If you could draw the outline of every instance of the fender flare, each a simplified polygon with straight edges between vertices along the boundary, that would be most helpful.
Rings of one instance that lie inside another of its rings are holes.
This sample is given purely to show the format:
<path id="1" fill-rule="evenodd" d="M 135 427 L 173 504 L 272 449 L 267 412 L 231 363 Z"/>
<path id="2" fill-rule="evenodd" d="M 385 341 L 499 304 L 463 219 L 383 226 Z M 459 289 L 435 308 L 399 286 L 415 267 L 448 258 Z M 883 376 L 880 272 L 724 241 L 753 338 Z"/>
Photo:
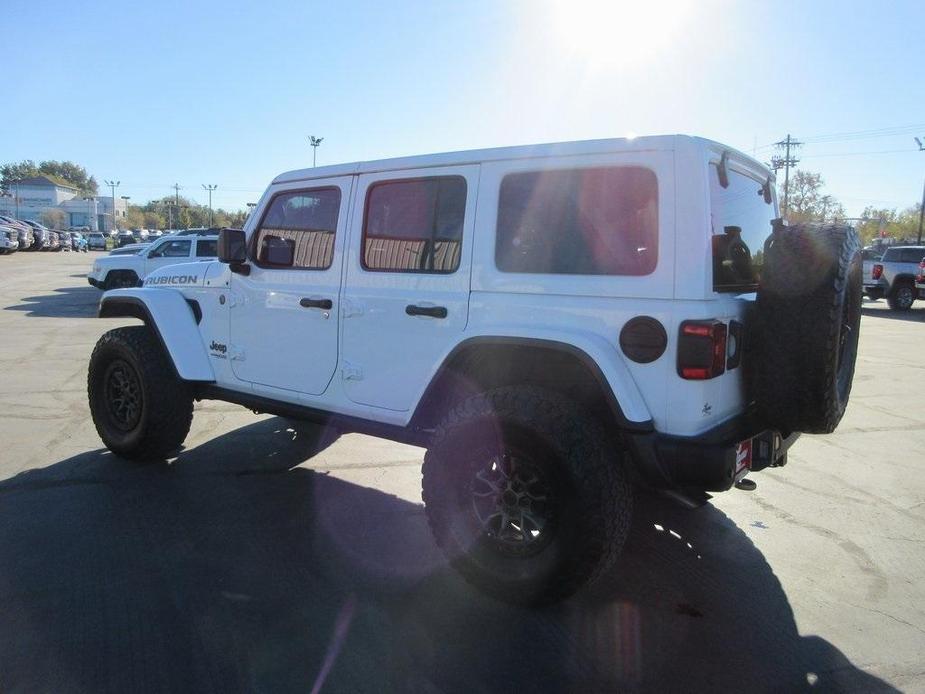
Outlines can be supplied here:
<path id="1" fill-rule="evenodd" d="M 891 292 L 897 284 L 901 283 L 905 284 L 908 283 L 915 284 L 915 275 L 910 273 L 902 272 L 904 273 L 897 273 L 893 278 L 889 288 Z"/>
<path id="2" fill-rule="evenodd" d="M 136 288 L 106 291 L 101 300 L 98 314 L 99 318 L 120 317 L 133 317 L 141 320 L 154 331 L 170 359 L 179 378 L 186 381 L 214 382 L 215 377 L 199 332 L 196 307 L 181 294 L 173 290 Z"/>
<path id="3" fill-rule="evenodd" d="M 469 337 L 459 342 L 450 350 L 432 375 L 418 401 L 412 421 L 416 420 L 421 409 L 432 389 L 449 369 L 448 365 L 463 351 L 474 347 L 503 345 L 550 349 L 566 353 L 584 365 L 599 384 L 615 420 L 623 431 L 645 433 L 654 431 L 653 420 L 646 404 L 628 369 L 613 346 L 596 344 L 595 336 L 581 336 L 576 340 L 574 335 L 570 335 L 568 341 L 557 335 L 538 335 L 533 333 L 529 335 L 480 335 Z"/>

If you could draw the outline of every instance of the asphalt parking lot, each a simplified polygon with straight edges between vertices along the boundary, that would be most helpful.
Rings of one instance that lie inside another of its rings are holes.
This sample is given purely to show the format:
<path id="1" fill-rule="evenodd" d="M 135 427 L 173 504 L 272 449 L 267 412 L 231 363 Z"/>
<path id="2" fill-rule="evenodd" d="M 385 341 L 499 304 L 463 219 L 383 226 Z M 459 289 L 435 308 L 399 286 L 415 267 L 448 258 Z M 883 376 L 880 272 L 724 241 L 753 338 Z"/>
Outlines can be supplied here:
<path id="1" fill-rule="evenodd" d="M 835 436 L 801 438 L 786 468 L 756 474 L 757 491 L 730 491 L 696 512 L 655 500 L 640 508 L 624 559 L 604 584 L 552 609 L 528 610 L 503 605 L 477 594 L 448 569 L 430 539 L 420 501 L 420 449 L 357 435 L 345 435 L 322 451 L 309 451 L 280 420 L 221 403 L 199 403 L 185 450 L 168 466 L 122 462 L 103 449 L 90 421 L 85 392 L 87 357 L 100 334 L 120 322 L 94 318 L 99 294 L 84 278 L 95 254 L 17 254 L 0 259 L 0 688 L 14 692 L 307 691 L 792 691 L 796 690 L 925 691 L 925 495 L 921 469 L 925 448 L 925 301 L 903 316 L 888 312 L 884 301 L 865 304 L 857 372 L 849 411 Z"/>

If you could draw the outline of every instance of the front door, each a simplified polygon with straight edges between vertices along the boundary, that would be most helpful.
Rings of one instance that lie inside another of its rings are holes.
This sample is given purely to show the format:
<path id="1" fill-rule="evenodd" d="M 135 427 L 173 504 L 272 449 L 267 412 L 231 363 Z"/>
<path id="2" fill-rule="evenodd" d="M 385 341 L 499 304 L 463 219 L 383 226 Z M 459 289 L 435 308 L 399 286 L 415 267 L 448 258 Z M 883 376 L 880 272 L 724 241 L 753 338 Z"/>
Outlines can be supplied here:
<path id="1" fill-rule="evenodd" d="M 268 202 L 257 225 L 248 238 L 250 275 L 231 273 L 230 345 L 229 354 L 235 376 L 245 381 L 304 394 L 319 395 L 326 390 L 337 365 L 339 298 L 343 249 L 352 177 L 341 177 L 282 186 Z"/>
<path id="2" fill-rule="evenodd" d="M 346 395 L 355 402 L 396 411 L 408 411 L 417 400 L 442 358 L 458 340 L 467 323 L 473 231 L 479 167 L 472 165 L 362 175 L 358 179 L 342 310 L 344 323 L 342 376 Z"/>

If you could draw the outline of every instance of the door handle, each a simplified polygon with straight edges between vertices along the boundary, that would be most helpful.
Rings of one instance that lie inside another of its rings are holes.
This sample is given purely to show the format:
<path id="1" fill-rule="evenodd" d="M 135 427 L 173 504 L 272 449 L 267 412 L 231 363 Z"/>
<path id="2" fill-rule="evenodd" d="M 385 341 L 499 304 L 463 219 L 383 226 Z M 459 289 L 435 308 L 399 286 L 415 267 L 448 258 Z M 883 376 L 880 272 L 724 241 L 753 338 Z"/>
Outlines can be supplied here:
<path id="1" fill-rule="evenodd" d="M 327 310 L 332 309 L 333 303 L 331 299 L 320 299 L 302 298 L 300 301 L 300 306 L 307 308 L 317 308 Z"/>
<path id="2" fill-rule="evenodd" d="M 442 319 L 447 317 L 448 313 L 446 307 L 440 306 L 421 306 L 411 304 L 413 305 L 407 305 L 405 311 L 408 316 L 425 316 Z"/>

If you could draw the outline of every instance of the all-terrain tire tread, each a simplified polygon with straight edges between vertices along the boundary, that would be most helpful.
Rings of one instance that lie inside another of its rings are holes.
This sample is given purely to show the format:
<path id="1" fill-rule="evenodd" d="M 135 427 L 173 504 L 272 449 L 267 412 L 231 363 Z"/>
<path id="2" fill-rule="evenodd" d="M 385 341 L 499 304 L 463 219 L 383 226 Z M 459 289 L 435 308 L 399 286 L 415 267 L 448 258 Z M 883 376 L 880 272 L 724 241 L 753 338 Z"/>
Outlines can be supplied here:
<path id="1" fill-rule="evenodd" d="M 560 458 L 572 465 L 580 465 L 580 475 L 592 482 L 587 487 L 596 491 L 595 497 L 582 504 L 587 513 L 580 522 L 586 544 L 576 561 L 567 566 L 541 593 L 530 598 L 531 603 L 549 603 L 565 598 L 586 583 L 595 581 L 607 572 L 620 554 L 630 525 L 633 491 L 627 474 L 616 454 L 616 446 L 598 422 L 576 405 L 554 393 L 535 387 L 503 387 L 468 398 L 450 410 L 436 430 L 423 464 L 422 492 L 428 522 L 439 546 L 450 555 L 451 564 L 471 583 L 503 599 L 515 602 L 523 602 L 523 596 L 501 584 L 490 585 L 447 545 L 447 527 L 440 499 L 446 488 L 439 453 L 441 444 L 455 428 L 485 417 L 511 421 L 530 428 L 556 448 Z"/>
<path id="2" fill-rule="evenodd" d="M 162 459 L 179 448 L 190 430 L 193 412 L 193 399 L 189 386 L 176 375 L 173 365 L 152 330 L 146 326 L 130 326 L 111 330 L 101 337 L 94 349 L 90 361 L 91 366 L 88 375 L 88 396 L 92 409 L 95 398 L 97 385 L 93 369 L 104 353 L 114 347 L 128 350 L 135 355 L 135 366 L 139 371 L 146 402 L 147 413 L 144 434 L 132 447 L 124 448 L 110 446 L 117 455 L 131 459 Z M 93 421 L 102 440 L 109 445 L 108 436 L 95 415 Z"/>

